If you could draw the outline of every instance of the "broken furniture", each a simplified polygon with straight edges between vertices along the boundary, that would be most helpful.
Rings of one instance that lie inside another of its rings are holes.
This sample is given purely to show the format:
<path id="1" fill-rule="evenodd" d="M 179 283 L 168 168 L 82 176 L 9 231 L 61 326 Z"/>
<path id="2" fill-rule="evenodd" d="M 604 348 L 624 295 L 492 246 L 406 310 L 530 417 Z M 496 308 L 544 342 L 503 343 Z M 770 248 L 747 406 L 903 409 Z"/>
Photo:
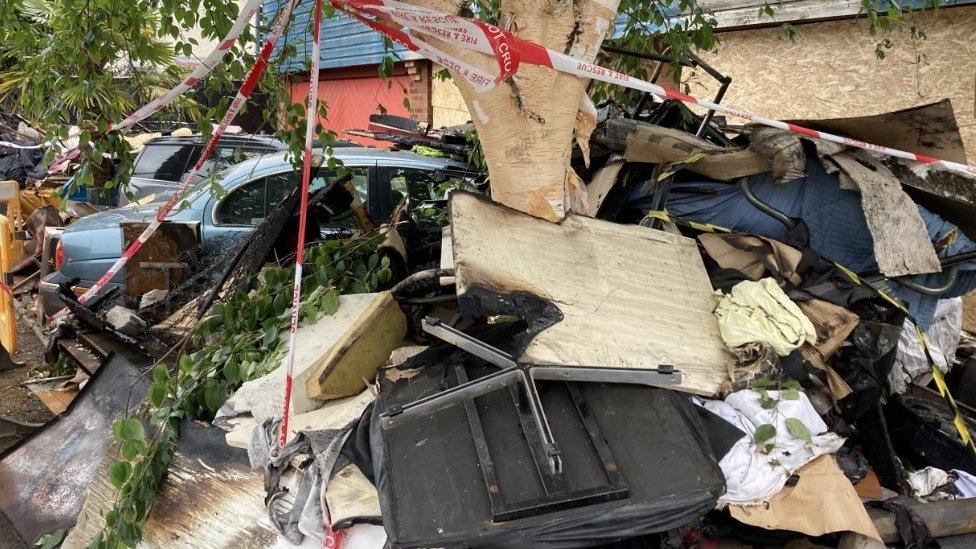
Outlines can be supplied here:
<path id="1" fill-rule="evenodd" d="M 200 247 L 200 222 L 180 222 L 166 221 L 160 225 L 159 230 L 150 237 L 131 259 L 125 268 L 124 283 L 126 300 L 125 304 L 133 309 L 138 308 L 141 296 L 149 291 L 158 290 L 172 291 L 188 280 L 199 268 L 201 252 Z M 142 233 L 149 224 L 142 222 L 122 222 L 121 226 L 123 235 L 122 250 L 127 249 Z"/>
<path id="2" fill-rule="evenodd" d="M 446 382 L 452 386 L 489 375 L 497 369 L 471 354 L 437 343 L 397 369 L 383 370 L 379 376 L 380 394 L 373 410 L 370 432 L 373 471 L 389 540 L 395 546 L 535 546 L 564 543 L 591 545 L 670 529 L 704 515 L 723 491 L 723 482 L 700 412 L 681 393 L 635 385 L 539 381 L 539 398 L 554 436 L 560 443 L 562 467 L 561 485 L 525 440 L 536 426 L 527 413 L 527 404 L 517 391 L 497 390 L 391 429 L 382 429 L 380 412 L 437 394 Z M 490 345 L 510 344 L 513 330 L 495 326 L 496 333 L 476 335 Z M 587 493 L 604 495 L 581 506 L 579 501 L 558 502 L 561 496 Z M 616 477 L 626 485 L 626 494 L 617 488 Z M 603 445 L 593 443 L 593 436 L 601 438 Z M 396 372 L 416 372 L 407 377 Z"/>
<path id="3" fill-rule="evenodd" d="M 505 207 L 469 193 L 457 192 L 451 194 L 451 218 L 453 257 L 461 313 L 472 316 L 515 315 L 527 320 L 529 329 L 518 341 L 514 356 L 520 364 L 625 369 L 653 369 L 666 364 L 681 372 L 681 381 L 673 389 L 709 396 L 715 394 L 728 376 L 727 366 L 731 359 L 720 336 L 714 309 L 713 291 L 694 240 L 639 226 L 621 225 L 572 214 L 557 225 Z"/>

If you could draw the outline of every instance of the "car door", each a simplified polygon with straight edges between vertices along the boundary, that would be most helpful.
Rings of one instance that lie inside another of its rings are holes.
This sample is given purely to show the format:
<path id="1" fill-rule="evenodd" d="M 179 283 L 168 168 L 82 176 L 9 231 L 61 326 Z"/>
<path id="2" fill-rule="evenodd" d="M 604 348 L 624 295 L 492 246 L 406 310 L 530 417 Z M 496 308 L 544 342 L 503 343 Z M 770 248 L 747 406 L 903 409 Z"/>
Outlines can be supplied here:
<path id="1" fill-rule="evenodd" d="M 204 245 L 210 252 L 217 252 L 239 242 L 263 222 L 272 211 L 286 199 L 300 182 L 301 171 L 291 170 L 259 177 L 235 186 L 224 197 L 212 197 L 204 215 Z M 345 210 L 326 215 L 321 219 L 316 219 L 323 239 L 347 238 L 362 229 L 353 211 Z M 359 199 L 364 203 L 369 202 L 371 175 L 369 166 L 352 166 L 345 166 L 345 171 L 357 193 Z M 310 182 L 310 193 L 314 195 L 320 190 L 335 183 L 338 179 L 336 172 L 322 167 Z"/>

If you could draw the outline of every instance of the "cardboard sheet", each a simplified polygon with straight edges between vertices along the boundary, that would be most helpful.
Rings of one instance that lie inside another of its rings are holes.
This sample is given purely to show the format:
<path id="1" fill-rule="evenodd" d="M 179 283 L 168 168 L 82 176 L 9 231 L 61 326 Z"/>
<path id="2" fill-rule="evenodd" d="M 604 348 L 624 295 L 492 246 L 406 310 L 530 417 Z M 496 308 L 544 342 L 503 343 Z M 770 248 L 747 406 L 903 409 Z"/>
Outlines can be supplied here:
<path id="1" fill-rule="evenodd" d="M 795 474 L 800 478 L 795 486 L 785 488 L 769 500 L 767 505 L 747 506 L 729 505 L 731 517 L 743 523 L 771 530 L 788 530 L 816 536 L 837 532 L 855 532 L 880 541 L 880 536 L 852 485 L 837 465 L 833 455 L 827 454 L 819 457 L 798 470 Z"/>
<path id="2" fill-rule="evenodd" d="M 478 307 L 473 303 L 479 294 L 501 295 L 501 299 L 488 299 L 499 306 L 492 314 L 524 314 L 525 293 L 548 303 L 544 319 L 534 319 L 539 331 L 526 344 L 518 359 L 526 363 L 627 368 L 653 368 L 665 363 L 676 367 L 685 377 L 678 389 L 704 395 L 714 394 L 726 378 L 733 358 L 725 350 L 713 312 L 715 305 L 712 288 L 694 240 L 641 226 L 622 225 L 572 214 L 559 224 L 543 221 L 467 193 L 454 193 L 450 202 L 456 279 L 463 307 Z"/>

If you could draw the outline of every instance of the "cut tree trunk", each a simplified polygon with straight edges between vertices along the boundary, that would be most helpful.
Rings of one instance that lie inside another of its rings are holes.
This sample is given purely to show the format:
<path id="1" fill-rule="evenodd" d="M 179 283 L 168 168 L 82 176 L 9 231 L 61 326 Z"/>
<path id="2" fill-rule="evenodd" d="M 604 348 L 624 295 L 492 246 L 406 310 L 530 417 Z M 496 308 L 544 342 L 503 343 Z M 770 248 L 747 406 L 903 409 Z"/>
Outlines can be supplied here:
<path id="1" fill-rule="evenodd" d="M 477 130 L 489 171 L 493 200 L 549 221 L 558 221 L 571 211 L 589 214 L 585 186 L 569 165 L 574 136 L 586 143 L 595 124 L 595 111 L 585 92 L 587 80 L 534 65 L 522 64 L 516 75 L 487 92 L 478 93 L 461 78 L 455 78 Z M 520 37 L 587 61 L 594 61 L 616 18 L 619 0 L 502 0 L 499 25 Z M 489 56 L 456 48 L 436 39 L 428 38 L 433 45 L 488 71 L 497 73 L 497 63 Z M 449 0 L 406 0 L 411 4 L 456 14 L 457 6 Z"/>

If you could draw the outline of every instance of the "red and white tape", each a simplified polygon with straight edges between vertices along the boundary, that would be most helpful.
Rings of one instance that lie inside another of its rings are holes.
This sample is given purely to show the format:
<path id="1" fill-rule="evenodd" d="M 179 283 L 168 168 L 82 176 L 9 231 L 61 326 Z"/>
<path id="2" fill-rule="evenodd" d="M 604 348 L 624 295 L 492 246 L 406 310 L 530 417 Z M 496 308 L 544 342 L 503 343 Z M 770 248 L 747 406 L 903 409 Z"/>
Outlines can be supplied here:
<path id="1" fill-rule="evenodd" d="M 279 447 L 284 447 L 287 441 L 290 410 L 295 352 L 297 345 L 297 332 L 300 309 L 305 240 L 305 229 L 307 220 L 308 198 L 308 191 L 310 183 L 310 174 L 313 161 L 312 149 L 317 119 L 318 91 L 318 82 L 320 59 L 319 45 L 322 7 L 322 0 L 315 0 L 313 20 L 312 45 L 312 53 L 306 122 L 305 144 L 300 191 L 300 201 L 296 252 L 288 353 L 286 357 L 284 406 L 279 437 Z"/>
<path id="2" fill-rule="evenodd" d="M 225 131 L 250 96 L 265 68 L 275 45 L 290 18 L 293 9 L 300 0 L 290 0 L 276 18 L 259 55 L 240 88 L 192 169 L 184 175 L 176 191 L 157 212 L 153 220 L 139 236 L 123 253 L 119 259 L 78 299 L 83 305 L 101 290 L 126 264 L 129 260 L 156 231 L 175 206 L 180 201 L 192 182 L 196 180 L 198 175 L 206 161 L 212 154 Z M 64 308 L 48 318 L 48 322 L 53 322 L 68 314 L 68 309 Z"/>
<path id="3" fill-rule="evenodd" d="M 465 18 L 407 4 L 394 0 L 331 0 L 332 4 L 394 40 L 403 35 L 418 47 L 414 51 L 429 58 L 434 59 L 424 54 L 422 42 L 410 39 L 409 34 L 389 25 L 368 20 L 370 15 L 386 19 L 409 30 L 439 39 L 461 48 L 495 56 L 501 65 L 504 59 L 496 44 L 505 44 L 508 51 L 514 55 L 516 69 L 519 62 L 548 67 L 561 72 L 618 85 L 651 93 L 661 98 L 669 98 L 696 105 L 724 114 L 812 138 L 820 139 L 885 155 L 942 167 L 976 176 L 976 166 L 953 162 L 820 131 L 760 116 L 751 112 L 714 103 L 575 58 L 532 42 L 520 39 L 506 31 L 499 31 L 506 39 L 502 40 L 494 34 L 495 28 Z M 478 69 L 467 63 L 458 62 L 457 66 L 445 65 L 449 70 L 462 75 Z"/>
<path id="4" fill-rule="evenodd" d="M 107 128 L 106 133 L 117 130 L 126 129 L 160 111 L 186 92 L 207 76 L 220 62 L 223 56 L 229 51 L 245 28 L 249 25 L 261 5 L 262 0 L 248 0 L 240 10 L 237 18 L 224 38 L 219 42 L 217 47 L 198 63 L 194 69 L 178 84 L 160 96 L 140 108 L 121 121 L 115 123 Z M 64 163 L 79 157 L 80 151 L 77 147 L 58 155 L 51 163 L 48 169 L 48 173 L 53 173 L 59 170 Z"/>

